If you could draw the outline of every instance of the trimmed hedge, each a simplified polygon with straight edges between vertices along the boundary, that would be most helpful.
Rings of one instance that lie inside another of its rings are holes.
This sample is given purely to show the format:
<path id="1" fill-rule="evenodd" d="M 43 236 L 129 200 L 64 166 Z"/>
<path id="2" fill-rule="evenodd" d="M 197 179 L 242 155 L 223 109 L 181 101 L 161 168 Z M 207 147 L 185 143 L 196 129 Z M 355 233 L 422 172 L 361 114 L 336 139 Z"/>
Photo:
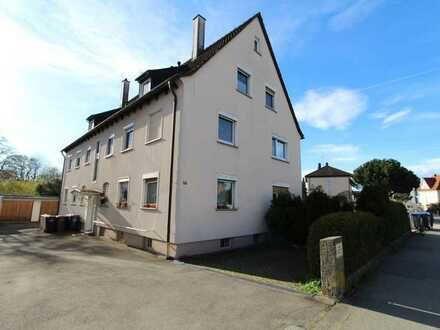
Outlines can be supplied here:
<path id="1" fill-rule="evenodd" d="M 380 251 L 383 246 L 384 238 L 384 222 L 379 218 L 370 213 L 364 212 L 338 212 L 323 216 L 310 227 L 307 245 L 307 253 L 310 271 L 312 275 L 320 276 L 320 254 L 319 245 L 320 239 L 331 236 L 343 236 L 345 272 L 348 274 L 353 272 L 366 263 Z"/>
<path id="2" fill-rule="evenodd" d="M 402 203 L 390 201 L 385 209 L 382 219 L 385 225 L 385 243 L 387 244 L 397 239 L 406 233 L 410 231 L 410 227 L 409 218 L 406 208 Z"/>

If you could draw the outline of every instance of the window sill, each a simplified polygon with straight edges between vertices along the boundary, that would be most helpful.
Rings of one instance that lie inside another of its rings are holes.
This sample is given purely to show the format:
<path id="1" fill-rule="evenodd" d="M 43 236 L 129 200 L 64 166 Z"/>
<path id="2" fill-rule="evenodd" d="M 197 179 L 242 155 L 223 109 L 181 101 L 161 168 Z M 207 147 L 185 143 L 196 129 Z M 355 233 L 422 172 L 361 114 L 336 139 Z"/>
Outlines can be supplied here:
<path id="1" fill-rule="evenodd" d="M 238 208 L 233 208 L 229 209 L 225 208 L 226 209 L 220 208 L 216 208 L 216 211 L 238 211 Z"/>
<path id="2" fill-rule="evenodd" d="M 85 164 L 84 162 L 84 166 L 89 166 L 90 164 L 90 162 L 86 162 Z"/>
<path id="3" fill-rule="evenodd" d="M 275 160 L 287 163 L 291 163 L 286 159 L 281 158 L 273 156 L 272 156 L 271 158 Z"/>
<path id="4" fill-rule="evenodd" d="M 271 107 L 267 105 L 265 105 L 266 108 L 271 111 L 277 113 L 277 110 L 273 107 Z"/>
<path id="5" fill-rule="evenodd" d="M 145 143 L 145 145 L 151 144 L 156 142 L 162 140 L 162 137 L 160 137 L 158 138 L 150 140 L 147 140 Z"/>
<path id="6" fill-rule="evenodd" d="M 220 140 L 218 138 L 217 143 L 228 146 L 235 148 L 239 149 L 238 148 L 238 146 L 237 145 L 226 141 Z"/>
<path id="7" fill-rule="evenodd" d="M 79 169 L 81 167 L 79 166 L 75 166 L 75 169 Z"/>
<path id="8" fill-rule="evenodd" d="M 236 89 L 237 92 L 251 99 L 252 99 L 252 96 L 239 90 L 240 89 Z"/>
<path id="9" fill-rule="evenodd" d="M 144 206 L 140 207 L 140 209 L 148 211 L 158 211 L 158 207 L 142 207 Z"/>
<path id="10" fill-rule="evenodd" d="M 105 159 L 109 158 L 113 156 L 113 152 L 112 154 L 109 154 L 104 157 Z"/>
<path id="11" fill-rule="evenodd" d="M 121 153 L 125 153 L 133 150 L 135 149 L 132 147 L 128 147 L 130 148 L 127 148 L 123 150 L 121 150 Z"/>

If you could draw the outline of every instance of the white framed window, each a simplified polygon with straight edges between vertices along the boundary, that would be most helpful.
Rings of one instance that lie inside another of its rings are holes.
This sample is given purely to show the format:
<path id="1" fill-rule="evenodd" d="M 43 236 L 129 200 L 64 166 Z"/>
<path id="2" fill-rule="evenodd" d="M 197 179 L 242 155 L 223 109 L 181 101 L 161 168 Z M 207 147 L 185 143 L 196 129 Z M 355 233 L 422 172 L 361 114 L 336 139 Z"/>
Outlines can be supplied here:
<path id="1" fill-rule="evenodd" d="M 68 201 L 68 196 L 69 190 L 70 189 L 66 188 L 64 190 L 64 203 L 67 203 Z"/>
<path id="2" fill-rule="evenodd" d="M 125 209 L 128 208 L 129 187 L 129 178 L 125 178 L 123 179 L 118 180 L 118 200 L 117 207 L 121 209 Z"/>
<path id="3" fill-rule="evenodd" d="M 237 209 L 237 194 L 236 190 L 237 184 L 237 179 L 230 177 L 222 177 L 217 178 L 217 210 L 232 210 Z"/>
<path id="4" fill-rule="evenodd" d="M 142 176 L 143 183 L 142 192 L 143 190 L 142 204 L 142 208 L 149 209 L 157 209 L 158 207 L 159 175 L 158 171 L 154 173 L 146 174 Z"/>
<path id="5" fill-rule="evenodd" d="M 68 165 L 67 170 L 70 171 L 71 171 L 72 167 L 73 159 L 72 160 L 71 156 L 69 156 L 68 163 Z"/>
<path id="6" fill-rule="evenodd" d="M 265 106 L 271 110 L 275 110 L 275 91 L 268 87 L 266 87 L 265 90 Z"/>
<path id="7" fill-rule="evenodd" d="M 289 187 L 288 185 L 282 184 L 273 184 L 272 188 L 272 192 L 273 198 L 275 198 L 281 195 L 286 194 L 290 194 Z"/>
<path id="8" fill-rule="evenodd" d="M 236 120 L 228 116 L 223 114 L 219 114 L 218 119 L 218 141 L 224 143 L 232 145 L 236 145 Z"/>
<path id="9" fill-rule="evenodd" d="M 112 135 L 108 138 L 106 148 L 106 157 L 109 157 L 113 155 L 114 147 L 114 135 Z"/>
<path id="10" fill-rule="evenodd" d="M 130 150 L 133 148 L 134 138 L 134 124 L 132 123 L 124 127 L 124 131 L 123 144 L 122 152 Z"/>
<path id="11" fill-rule="evenodd" d="M 260 55 L 261 55 L 260 44 L 260 38 L 256 36 L 255 36 L 253 45 L 254 51 Z"/>
<path id="12" fill-rule="evenodd" d="M 101 145 L 99 139 L 96 143 L 95 154 L 95 159 L 99 159 L 100 153 L 100 149 Z"/>
<path id="13" fill-rule="evenodd" d="M 72 196 L 71 205 L 76 205 L 77 199 L 78 199 L 79 191 L 77 187 L 75 186 L 73 186 L 71 192 Z"/>
<path id="14" fill-rule="evenodd" d="M 90 145 L 86 151 L 85 158 L 85 160 L 84 165 L 88 165 L 90 163 L 91 153 L 91 148 Z"/>
<path id="15" fill-rule="evenodd" d="M 75 160 L 75 168 L 78 169 L 80 167 L 81 159 L 80 155 L 78 155 Z"/>
<path id="16" fill-rule="evenodd" d="M 273 136 L 272 139 L 272 157 L 276 159 L 281 160 L 287 161 L 287 142 L 284 140 L 280 138 Z"/>
<path id="17" fill-rule="evenodd" d="M 240 69 L 237 69 L 237 90 L 242 93 L 246 95 L 249 95 L 249 83 L 250 75 L 244 71 Z"/>
<path id="18" fill-rule="evenodd" d="M 142 95 L 144 95 L 148 93 L 149 91 L 150 93 L 151 87 L 151 80 L 149 79 L 143 83 L 142 88 Z"/>
<path id="19" fill-rule="evenodd" d="M 229 238 L 222 238 L 224 239 L 220 239 L 220 248 L 226 248 L 231 246 L 231 239 Z"/>
<path id="20" fill-rule="evenodd" d="M 150 143 L 158 140 L 162 138 L 163 123 L 162 112 L 160 110 L 156 112 L 149 115 L 147 121 L 146 143 Z"/>

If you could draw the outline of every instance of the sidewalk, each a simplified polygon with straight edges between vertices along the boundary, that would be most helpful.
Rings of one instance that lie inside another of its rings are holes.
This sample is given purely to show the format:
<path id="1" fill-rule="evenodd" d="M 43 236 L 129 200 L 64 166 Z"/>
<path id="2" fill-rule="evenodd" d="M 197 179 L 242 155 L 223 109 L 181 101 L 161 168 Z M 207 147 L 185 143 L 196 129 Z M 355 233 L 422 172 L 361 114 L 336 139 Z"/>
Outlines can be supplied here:
<path id="1" fill-rule="evenodd" d="M 440 225 L 436 224 L 433 231 L 426 232 L 423 236 L 416 234 L 396 253 L 386 257 L 380 267 L 363 282 L 358 290 L 342 303 L 336 305 L 313 326 L 314 329 L 391 329 L 427 329 L 440 328 Z"/>

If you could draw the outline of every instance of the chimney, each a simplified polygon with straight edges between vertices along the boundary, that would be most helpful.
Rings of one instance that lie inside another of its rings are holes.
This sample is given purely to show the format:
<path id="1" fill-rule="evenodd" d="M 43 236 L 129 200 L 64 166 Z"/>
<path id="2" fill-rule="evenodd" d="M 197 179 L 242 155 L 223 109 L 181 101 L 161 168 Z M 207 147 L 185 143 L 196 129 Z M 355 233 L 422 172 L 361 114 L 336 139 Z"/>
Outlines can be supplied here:
<path id="1" fill-rule="evenodd" d="M 325 166 L 328 166 L 329 165 L 327 161 L 325 164 Z"/>
<path id="2" fill-rule="evenodd" d="M 321 169 L 321 163 L 318 163 L 318 169 Z"/>
<path id="3" fill-rule="evenodd" d="M 129 86 L 130 82 L 125 78 L 122 82 L 122 88 L 121 92 L 122 96 L 121 106 L 123 107 L 128 103 L 129 93 Z"/>
<path id="4" fill-rule="evenodd" d="M 192 56 L 192 60 L 196 59 L 200 53 L 204 50 L 205 32 L 205 18 L 198 14 L 198 15 L 193 18 L 193 35 Z"/>

